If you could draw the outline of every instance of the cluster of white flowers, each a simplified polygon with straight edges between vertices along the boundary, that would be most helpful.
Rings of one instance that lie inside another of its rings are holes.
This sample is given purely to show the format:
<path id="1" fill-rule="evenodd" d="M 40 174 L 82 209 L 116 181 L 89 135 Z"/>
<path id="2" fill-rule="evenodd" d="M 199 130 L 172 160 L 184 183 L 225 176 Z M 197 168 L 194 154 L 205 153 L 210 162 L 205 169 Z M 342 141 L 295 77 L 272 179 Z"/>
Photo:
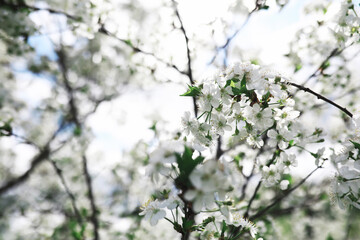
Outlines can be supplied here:
<path id="1" fill-rule="evenodd" d="M 251 145 L 259 148 L 264 145 L 262 138 L 266 131 L 271 129 L 268 135 L 272 140 L 268 142 L 270 146 L 274 147 L 278 145 L 283 150 L 287 148 L 291 139 L 293 142 L 298 135 L 298 125 L 294 123 L 301 113 L 293 109 L 294 101 L 288 97 L 286 89 L 286 81 L 281 74 L 262 69 L 258 66 L 247 62 L 235 64 L 223 71 L 206 80 L 197 86 L 199 101 L 198 107 L 201 114 L 198 119 L 192 117 L 188 111 L 182 119 L 182 124 L 184 128 L 184 133 L 189 137 L 188 141 L 192 144 L 194 148 L 201 151 L 207 147 L 212 146 L 217 138 L 224 135 L 226 131 L 233 131 L 233 135 L 235 139 L 242 140 L 246 139 L 247 143 Z"/>
<path id="2" fill-rule="evenodd" d="M 281 152 L 279 156 L 274 159 L 274 163 L 267 165 L 267 158 L 259 158 L 258 160 L 258 164 L 262 172 L 263 180 L 264 185 L 268 187 L 274 186 L 274 185 L 279 183 L 281 179 L 282 174 L 286 174 L 290 172 L 290 167 L 296 167 L 297 165 L 297 161 L 295 155 L 291 154 L 289 155 L 284 152 Z M 288 184 L 287 185 L 282 180 L 282 184 L 280 185 L 281 189 L 285 190 L 286 189 Z"/>
<path id="3" fill-rule="evenodd" d="M 359 32 L 360 22 L 360 18 L 351 0 L 344 0 L 341 5 L 341 9 L 338 14 L 337 24 L 336 24 L 334 28 L 335 34 L 339 42 L 348 43 L 356 42 L 359 41 L 360 37 Z"/>
<path id="4" fill-rule="evenodd" d="M 350 205 L 360 209 L 360 116 L 356 114 L 353 118 L 353 123 L 355 127 L 354 131 L 354 135 L 344 143 L 342 148 L 340 152 L 335 152 L 331 157 L 332 162 L 336 165 L 337 171 L 335 178 L 332 185 L 332 191 L 334 199 L 337 200 L 340 207 L 344 208 Z"/>
<path id="5" fill-rule="evenodd" d="M 276 186 L 285 191 L 291 183 L 283 176 L 290 173 L 290 168 L 298 166 L 295 155 L 289 153 L 288 149 L 296 146 L 302 150 L 307 143 L 315 143 L 321 141 L 321 130 L 317 129 L 313 132 L 304 127 L 299 120 L 300 112 L 294 109 L 295 103 L 288 95 L 288 80 L 278 73 L 263 69 L 248 62 L 235 64 L 194 86 L 190 86 L 188 92 L 183 95 L 197 98 L 199 114 L 197 118 L 186 112 L 181 121 L 183 129 L 176 142 L 168 141 L 160 144 L 149 156 L 149 164 L 147 172 L 156 181 L 162 176 L 169 180 L 165 185 L 169 192 L 173 193 L 175 200 L 167 196 L 163 196 L 146 205 L 142 213 L 152 224 L 156 224 L 158 220 L 166 216 L 165 208 L 172 209 L 182 206 L 190 207 L 194 214 L 209 212 L 210 216 L 212 212 L 220 212 L 220 217 L 226 224 L 246 230 L 254 239 L 258 233 L 255 225 L 243 218 L 234 216 L 230 213 L 235 210 L 231 196 L 231 191 L 242 188 L 232 178 L 243 178 L 238 169 L 233 169 L 225 154 L 218 158 L 206 157 L 216 144 L 219 137 L 223 135 L 222 142 L 229 141 L 238 144 L 245 144 L 246 148 L 263 148 L 265 154 L 260 155 L 254 168 L 254 173 L 260 173 L 265 187 Z M 324 150 L 312 153 L 318 162 Z M 174 227 L 179 228 L 175 223 Z"/>

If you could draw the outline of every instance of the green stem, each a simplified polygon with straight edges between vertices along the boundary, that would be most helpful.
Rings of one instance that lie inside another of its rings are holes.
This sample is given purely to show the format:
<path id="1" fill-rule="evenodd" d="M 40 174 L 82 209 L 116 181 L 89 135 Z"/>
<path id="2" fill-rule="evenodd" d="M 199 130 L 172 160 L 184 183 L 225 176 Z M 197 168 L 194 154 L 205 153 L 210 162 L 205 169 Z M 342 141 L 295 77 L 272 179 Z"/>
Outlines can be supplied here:
<path id="1" fill-rule="evenodd" d="M 163 218 L 165 219 L 170 222 L 170 223 L 174 225 L 174 222 L 173 222 L 169 219 L 166 217 Z"/>
<path id="2" fill-rule="evenodd" d="M 197 118 L 198 121 L 205 113 L 208 113 L 206 111 L 204 112 L 198 117 Z"/>

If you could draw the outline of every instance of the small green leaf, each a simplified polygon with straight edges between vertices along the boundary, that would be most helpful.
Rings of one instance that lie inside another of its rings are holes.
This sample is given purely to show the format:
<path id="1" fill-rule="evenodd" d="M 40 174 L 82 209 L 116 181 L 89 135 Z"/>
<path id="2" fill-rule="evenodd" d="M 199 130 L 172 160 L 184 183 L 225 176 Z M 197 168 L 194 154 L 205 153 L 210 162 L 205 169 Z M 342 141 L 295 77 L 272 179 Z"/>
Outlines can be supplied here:
<path id="1" fill-rule="evenodd" d="M 235 133 L 231 136 L 237 136 L 240 132 L 236 126 Z"/>
<path id="2" fill-rule="evenodd" d="M 0 127 L 0 136 L 11 136 L 12 134 L 12 128 L 10 124 L 11 124 L 12 120 L 12 119 L 8 121 L 2 124 L 4 125 Z"/>
<path id="3" fill-rule="evenodd" d="M 323 70 L 327 69 L 330 65 L 330 62 L 329 61 L 325 61 L 321 66 L 320 68 Z"/>
<path id="4" fill-rule="evenodd" d="M 201 93 L 201 89 L 195 86 L 192 86 L 188 85 L 189 89 L 187 92 L 179 96 L 190 96 L 195 97 L 200 95 Z"/>
<path id="5" fill-rule="evenodd" d="M 351 140 L 350 141 L 354 146 L 354 147 L 360 151 L 360 143 L 355 142 Z"/>
<path id="6" fill-rule="evenodd" d="M 157 122 L 154 122 L 153 124 L 149 129 L 154 131 L 155 133 L 156 131 L 156 126 Z"/>
<path id="7" fill-rule="evenodd" d="M 194 224 L 194 220 L 189 220 L 183 217 L 182 219 L 183 221 L 183 230 L 185 231 L 189 231 L 192 227 Z"/>
<path id="8" fill-rule="evenodd" d="M 73 131 L 74 136 L 80 136 L 82 132 L 82 129 L 79 127 L 75 127 Z"/>
<path id="9" fill-rule="evenodd" d="M 208 224 L 215 221 L 215 217 L 213 216 L 211 217 L 209 217 L 203 220 L 204 221 L 200 224 L 204 227 Z"/>
<path id="10" fill-rule="evenodd" d="M 302 65 L 298 63 L 298 64 L 295 65 L 295 68 L 294 72 L 295 72 L 299 71 L 302 67 Z"/>
<path id="11" fill-rule="evenodd" d="M 180 188 L 185 188 L 190 187 L 192 186 L 190 180 L 189 181 L 189 176 L 196 166 L 201 163 L 204 159 L 204 157 L 200 156 L 194 159 L 192 157 L 193 153 L 192 149 L 186 146 L 183 154 L 181 156 L 179 153 L 175 153 L 176 158 L 177 160 L 178 166 L 180 173 L 178 177 L 175 180 L 176 185 Z"/>
<path id="12" fill-rule="evenodd" d="M 223 235 L 228 228 L 227 224 L 226 223 L 224 219 L 222 222 L 221 235 Z"/>
<path id="13" fill-rule="evenodd" d="M 178 232 L 181 233 L 183 232 L 182 229 L 181 225 L 179 223 L 175 222 L 173 224 L 174 229 Z"/>
<path id="14" fill-rule="evenodd" d="M 291 185 L 293 181 L 293 180 L 291 175 L 289 174 L 284 174 L 283 177 L 284 180 L 288 180 Z"/>
<path id="15" fill-rule="evenodd" d="M 329 234 L 326 239 L 327 240 L 334 240 L 334 239 L 330 233 Z"/>

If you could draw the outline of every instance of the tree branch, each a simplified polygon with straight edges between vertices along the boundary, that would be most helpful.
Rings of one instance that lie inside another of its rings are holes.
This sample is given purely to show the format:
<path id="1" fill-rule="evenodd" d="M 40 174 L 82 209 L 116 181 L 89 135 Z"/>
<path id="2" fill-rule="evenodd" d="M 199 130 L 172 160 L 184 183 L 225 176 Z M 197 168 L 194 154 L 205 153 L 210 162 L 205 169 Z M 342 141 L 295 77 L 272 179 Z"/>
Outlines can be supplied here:
<path id="1" fill-rule="evenodd" d="M 304 87 L 295 83 L 289 82 L 287 82 L 287 84 L 295 87 L 306 92 L 310 93 L 315 96 L 319 99 L 320 99 L 336 107 L 346 114 L 352 118 L 353 116 L 353 114 L 349 111 L 346 108 L 342 107 L 334 102 L 323 96 L 317 93 L 306 87 Z"/>
<path id="2" fill-rule="evenodd" d="M 183 22 L 181 18 L 177 7 L 177 2 L 176 4 L 175 0 L 172 0 L 175 12 L 176 15 L 180 23 L 180 29 L 182 32 L 184 36 L 186 45 L 187 59 L 187 75 L 190 81 L 190 85 L 194 85 L 195 82 L 194 81 L 192 71 L 191 54 L 189 46 L 189 39 L 186 30 L 185 30 Z M 197 117 L 198 113 L 197 101 L 195 96 L 192 97 L 194 110 L 195 117 Z"/>
<path id="3" fill-rule="evenodd" d="M 246 25 L 250 19 L 254 12 L 255 12 L 260 9 L 260 8 L 262 5 L 259 0 L 256 0 L 256 4 L 254 9 L 250 12 L 248 14 L 245 20 L 242 24 L 232 35 L 228 37 L 226 41 L 222 46 L 216 47 L 216 52 L 208 64 L 212 64 L 215 60 L 220 51 L 224 51 L 227 55 L 227 50 L 231 42 L 239 33 Z"/>
<path id="4" fill-rule="evenodd" d="M 80 121 L 78 115 L 78 111 L 74 96 L 74 91 L 70 84 L 67 73 L 68 71 L 66 64 L 67 61 L 65 52 L 62 46 L 61 47 L 57 52 L 59 58 L 58 59 L 58 63 L 60 67 L 62 75 L 65 88 L 69 98 L 69 105 L 70 107 L 69 112 L 71 117 L 71 121 L 73 121 L 79 129 L 81 126 Z"/>
<path id="5" fill-rule="evenodd" d="M 48 159 L 49 161 L 52 165 L 62 184 L 65 190 L 71 201 L 72 206 L 77 220 L 79 224 L 83 224 L 83 220 L 77 206 L 75 197 L 70 190 L 68 186 L 62 173 L 62 170 L 58 167 L 56 162 L 50 159 Z"/>
<path id="6" fill-rule="evenodd" d="M 117 39 L 118 41 L 122 42 L 132 49 L 135 53 L 139 53 L 153 57 L 154 59 L 168 67 L 172 68 L 181 74 L 187 76 L 187 73 L 183 71 L 180 70 L 176 65 L 169 63 L 162 59 L 158 57 L 153 53 L 145 51 L 138 47 L 133 46 L 131 42 L 128 40 L 123 39 L 118 37 L 114 34 L 110 33 L 104 26 L 105 25 L 101 25 L 101 26 L 99 29 L 99 33 L 101 33 L 110 37 Z"/>
<path id="7" fill-rule="evenodd" d="M 252 215 L 249 219 L 252 221 L 260 217 L 264 214 L 274 206 L 279 203 L 285 198 L 291 194 L 289 193 L 291 193 L 304 183 L 312 174 L 320 168 L 322 168 L 322 166 L 318 166 L 312 171 L 303 179 L 296 185 L 292 188 L 288 190 L 285 194 L 274 199 L 272 203 L 263 209 L 261 210 L 253 216 Z"/>
<path id="8" fill-rule="evenodd" d="M 98 240 L 100 239 L 99 234 L 99 228 L 98 213 L 93 192 L 92 183 L 91 177 L 89 173 L 87 163 L 87 159 L 85 155 L 83 155 L 82 158 L 83 168 L 83 172 L 85 176 L 86 183 L 88 192 L 88 197 L 90 201 L 91 209 L 92 211 L 90 219 L 92 223 L 93 227 L 94 240 Z"/>
<path id="9" fill-rule="evenodd" d="M 33 159 L 31 162 L 31 166 L 30 167 L 26 172 L 16 178 L 13 179 L 8 181 L 7 183 L 0 187 L 0 196 L 12 188 L 13 188 L 24 182 L 28 179 L 31 174 L 42 161 L 49 157 L 51 152 L 50 151 L 49 146 L 49 142 Z"/>

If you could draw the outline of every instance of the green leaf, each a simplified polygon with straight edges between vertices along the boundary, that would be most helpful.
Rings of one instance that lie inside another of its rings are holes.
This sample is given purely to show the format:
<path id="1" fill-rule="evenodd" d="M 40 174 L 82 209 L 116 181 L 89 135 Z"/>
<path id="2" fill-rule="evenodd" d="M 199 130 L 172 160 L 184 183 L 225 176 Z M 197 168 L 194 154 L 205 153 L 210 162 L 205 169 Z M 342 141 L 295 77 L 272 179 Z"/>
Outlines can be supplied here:
<path id="1" fill-rule="evenodd" d="M 213 216 L 211 217 L 209 217 L 203 220 L 204 221 L 200 224 L 204 227 L 210 223 L 215 221 L 215 217 Z"/>
<path id="2" fill-rule="evenodd" d="M 183 154 L 181 155 L 177 153 L 175 153 L 175 155 L 177 160 L 178 166 L 180 172 L 179 176 L 175 179 L 175 182 L 178 187 L 182 189 L 188 188 L 192 186 L 189 179 L 189 176 L 198 164 L 202 163 L 204 159 L 204 157 L 200 156 L 194 159 L 192 157 L 193 153 L 192 149 L 186 146 Z"/>
<path id="3" fill-rule="evenodd" d="M 235 133 L 231 136 L 237 136 L 240 132 L 236 126 Z"/>
<path id="4" fill-rule="evenodd" d="M 82 129 L 79 127 L 75 127 L 73 131 L 74 136 L 80 136 L 82 132 Z"/>
<path id="5" fill-rule="evenodd" d="M 129 40 L 124 40 L 124 43 L 131 47 L 133 47 L 133 45 L 131 41 Z"/>
<path id="6" fill-rule="evenodd" d="M 271 93 L 269 91 L 264 95 L 263 95 L 261 100 L 262 104 L 262 106 L 263 108 L 268 107 L 268 103 L 270 100 Z"/>
<path id="7" fill-rule="evenodd" d="M 223 235 L 227 229 L 228 227 L 224 219 L 222 222 L 221 235 Z"/>
<path id="8" fill-rule="evenodd" d="M 71 232 L 71 234 L 75 240 L 82 240 L 82 236 L 80 232 L 77 229 L 77 223 L 76 221 L 72 221 L 72 219 L 69 223 L 69 227 Z"/>
<path id="9" fill-rule="evenodd" d="M 302 67 L 302 65 L 298 63 L 298 64 L 295 65 L 295 68 L 294 72 L 295 72 L 299 71 Z"/>
<path id="10" fill-rule="evenodd" d="M 247 90 L 246 85 L 246 74 L 244 74 L 243 79 L 242 77 L 241 82 L 238 78 L 235 78 L 228 80 L 226 85 L 224 87 L 231 86 L 233 94 L 235 95 L 239 95 L 244 94 L 249 95 L 250 90 Z M 239 80 L 240 82 L 240 87 L 241 88 L 237 87 Z"/>
<path id="11" fill-rule="evenodd" d="M 267 5 L 263 5 L 262 7 L 261 5 L 259 9 L 262 10 L 262 9 L 267 10 L 269 9 L 269 6 Z"/>
<path id="12" fill-rule="evenodd" d="M 323 63 L 320 68 L 323 70 L 324 70 L 330 66 L 330 63 L 331 62 L 327 61 Z"/>
<path id="13" fill-rule="evenodd" d="M 201 89 L 199 87 L 193 86 L 188 85 L 189 89 L 187 92 L 179 96 L 190 96 L 195 97 L 200 95 L 201 93 Z"/>
<path id="14" fill-rule="evenodd" d="M 184 217 L 182 218 L 183 222 L 183 230 L 185 231 L 189 231 L 192 227 L 194 224 L 194 220 L 189 220 Z"/>
<path id="15" fill-rule="evenodd" d="M 181 225 L 179 223 L 175 222 L 173 224 L 174 230 L 175 230 L 180 233 L 184 232 L 182 230 L 182 229 Z"/>
<path id="16" fill-rule="evenodd" d="M 155 133 L 156 131 L 156 126 L 157 122 L 154 122 L 153 124 L 149 129 L 154 131 Z"/>
<path id="17" fill-rule="evenodd" d="M 0 136 L 11 136 L 12 134 L 12 128 L 10 124 L 11 124 L 12 120 L 12 119 L 8 121 L 2 124 L 4 125 L 0 127 Z"/>
<path id="18" fill-rule="evenodd" d="M 351 140 L 349 140 L 354 146 L 354 147 L 360 151 L 360 143 L 355 142 Z"/>
<path id="19" fill-rule="evenodd" d="M 334 240 L 334 239 L 330 233 L 329 233 L 326 239 L 327 240 Z"/>
<path id="20" fill-rule="evenodd" d="M 284 174 L 283 177 L 284 180 L 288 180 L 291 185 L 293 181 L 293 180 L 291 175 L 289 174 Z"/>

